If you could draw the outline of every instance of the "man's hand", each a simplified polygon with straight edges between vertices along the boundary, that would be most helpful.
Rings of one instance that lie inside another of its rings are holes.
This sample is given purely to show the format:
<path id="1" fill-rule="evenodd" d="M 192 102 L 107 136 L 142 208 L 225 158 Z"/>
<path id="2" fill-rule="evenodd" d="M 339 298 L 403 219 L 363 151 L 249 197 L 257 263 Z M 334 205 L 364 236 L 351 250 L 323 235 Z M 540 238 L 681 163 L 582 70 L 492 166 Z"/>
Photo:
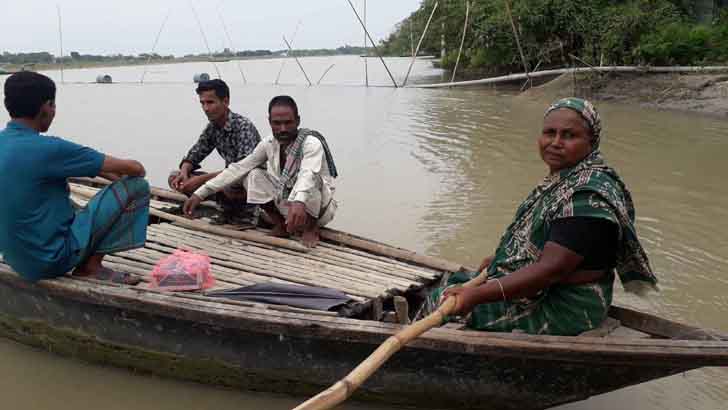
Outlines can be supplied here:
<path id="1" fill-rule="evenodd" d="M 179 185 L 179 191 L 184 193 L 191 194 L 193 193 L 206 182 L 209 178 L 205 175 L 200 175 L 202 176 L 197 176 L 189 177 Z"/>
<path id="2" fill-rule="evenodd" d="M 109 155 L 105 155 L 104 161 L 99 174 L 114 174 L 123 176 L 124 175 L 134 177 L 145 177 L 146 171 L 144 167 L 140 162 L 133 160 L 120 159 Z"/>
<path id="3" fill-rule="evenodd" d="M 113 182 L 117 181 L 121 179 L 121 176 L 117 174 L 108 172 L 100 172 L 98 176 L 99 176 L 112 182 Z"/>
<path id="4" fill-rule="evenodd" d="M 290 204 L 286 220 L 286 229 L 288 233 L 293 233 L 302 229 L 306 224 L 308 220 L 308 216 L 305 209 L 305 205 L 301 202 L 295 201 L 290 203 Z"/>
<path id="5" fill-rule="evenodd" d="M 183 206 L 183 214 L 189 218 L 194 218 L 194 212 L 197 207 L 203 201 L 199 196 L 192 194 L 186 201 Z"/>
<path id="6" fill-rule="evenodd" d="M 453 315 L 458 315 L 463 316 L 471 312 L 478 303 L 477 297 L 478 297 L 477 287 L 473 288 L 467 288 L 458 286 L 456 287 L 451 287 L 445 291 L 441 299 L 441 305 L 449 297 L 457 297 L 457 304 L 455 308 L 451 313 Z"/>
<path id="7" fill-rule="evenodd" d="M 169 182 L 170 187 L 175 190 L 180 192 L 182 191 L 182 187 L 184 184 L 190 177 L 188 173 L 182 170 L 176 176 L 172 177 L 171 178 Z"/>

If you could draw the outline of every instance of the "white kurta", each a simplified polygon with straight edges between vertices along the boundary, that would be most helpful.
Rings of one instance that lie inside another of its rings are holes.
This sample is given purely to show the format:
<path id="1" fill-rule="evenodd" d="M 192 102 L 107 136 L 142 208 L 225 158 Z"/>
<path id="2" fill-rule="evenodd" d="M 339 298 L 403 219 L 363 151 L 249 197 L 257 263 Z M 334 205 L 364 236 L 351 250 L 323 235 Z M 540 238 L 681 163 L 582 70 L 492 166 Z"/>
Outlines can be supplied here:
<path id="1" fill-rule="evenodd" d="M 247 202 L 253 204 L 263 204 L 273 201 L 283 215 L 287 215 L 289 202 L 302 202 L 310 215 L 318 220 L 321 227 L 332 220 L 337 209 L 338 205 L 333 196 L 335 189 L 323 147 L 320 141 L 315 136 L 307 136 L 303 145 L 303 157 L 295 183 L 288 198 L 280 198 L 278 188 L 282 170 L 285 165 L 280 163 L 280 143 L 271 135 L 262 140 L 251 154 L 241 161 L 231 164 L 217 176 L 198 189 L 194 194 L 203 199 L 242 179 L 247 191 Z M 268 169 L 258 168 L 265 163 Z"/>

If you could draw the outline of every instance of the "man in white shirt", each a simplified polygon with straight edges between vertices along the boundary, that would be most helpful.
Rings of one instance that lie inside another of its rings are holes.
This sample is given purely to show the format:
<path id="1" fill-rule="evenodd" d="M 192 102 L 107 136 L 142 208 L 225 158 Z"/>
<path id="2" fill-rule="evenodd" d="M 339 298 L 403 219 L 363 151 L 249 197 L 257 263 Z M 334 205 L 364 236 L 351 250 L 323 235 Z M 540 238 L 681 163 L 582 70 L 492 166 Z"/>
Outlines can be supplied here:
<path id="1" fill-rule="evenodd" d="M 316 131 L 300 128 L 300 118 L 295 100 L 288 96 L 279 96 L 272 99 L 269 105 L 269 121 L 273 134 L 263 139 L 249 156 L 238 162 L 232 163 L 216 177 L 205 183 L 184 204 L 184 213 L 192 218 L 194 209 L 207 197 L 241 180 L 247 192 L 247 203 L 258 204 L 270 217 L 274 224 L 271 234 L 277 236 L 287 236 L 300 231 L 304 245 L 311 247 L 316 246 L 319 240 L 319 228 L 329 223 L 333 218 L 337 209 L 337 203 L 333 196 L 335 190 L 333 182 L 338 175 L 330 150 L 323 136 Z M 265 164 L 267 169 L 259 168 Z"/>

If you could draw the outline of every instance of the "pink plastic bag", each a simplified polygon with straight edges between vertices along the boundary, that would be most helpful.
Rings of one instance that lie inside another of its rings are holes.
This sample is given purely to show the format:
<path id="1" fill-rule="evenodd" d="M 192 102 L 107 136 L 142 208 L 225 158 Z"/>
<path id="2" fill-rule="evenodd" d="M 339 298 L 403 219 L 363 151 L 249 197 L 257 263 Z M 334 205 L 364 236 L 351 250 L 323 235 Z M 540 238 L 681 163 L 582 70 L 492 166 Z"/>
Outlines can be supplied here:
<path id="1" fill-rule="evenodd" d="M 151 278 L 150 287 L 163 290 L 178 291 L 207 289 L 214 286 L 215 280 L 210 271 L 210 257 L 206 255 L 178 249 L 157 263 L 151 274 Z"/>

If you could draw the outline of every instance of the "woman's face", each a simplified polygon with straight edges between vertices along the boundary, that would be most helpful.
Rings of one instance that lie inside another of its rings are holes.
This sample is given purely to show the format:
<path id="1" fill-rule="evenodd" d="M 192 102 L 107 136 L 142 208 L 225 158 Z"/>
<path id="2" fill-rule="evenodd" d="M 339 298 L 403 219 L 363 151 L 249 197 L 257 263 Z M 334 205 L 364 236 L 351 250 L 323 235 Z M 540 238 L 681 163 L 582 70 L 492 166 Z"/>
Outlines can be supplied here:
<path id="1" fill-rule="evenodd" d="M 591 133 L 584 120 L 578 113 L 570 109 L 562 108 L 551 112 L 545 118 L 542 133 L 538 140 L 539 149 L 542 160 L 546 163 L 552 174 L 574 166 L 592 152 L 592 138 Z"/>

